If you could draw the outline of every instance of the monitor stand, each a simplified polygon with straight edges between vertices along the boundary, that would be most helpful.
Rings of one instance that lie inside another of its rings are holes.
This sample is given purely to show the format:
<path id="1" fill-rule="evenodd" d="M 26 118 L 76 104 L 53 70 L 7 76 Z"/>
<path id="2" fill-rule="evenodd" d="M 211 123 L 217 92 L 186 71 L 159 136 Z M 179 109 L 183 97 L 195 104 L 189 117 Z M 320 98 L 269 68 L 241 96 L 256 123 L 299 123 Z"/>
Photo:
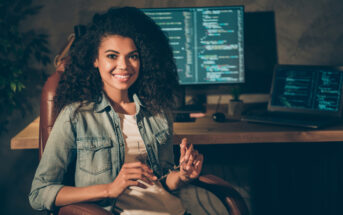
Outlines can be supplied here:
<path id="1" fill-rule="evenodd" d="M 178 96 L 179 100 L 178 103 L 177 108 L 173 110 L 174 114 L 174 121 L 177 122 L 194 122 L 196 118 L 191 118 L 190 115 L 192 113 L 205 113 L 206 111 L 207 98 L 206 94 L 201 94 L 191 95 L 191 100 L 190 98 L 187 102 L 186 100 L 186 96 L 185 89 L 186 88 L 182 87 Z"/>

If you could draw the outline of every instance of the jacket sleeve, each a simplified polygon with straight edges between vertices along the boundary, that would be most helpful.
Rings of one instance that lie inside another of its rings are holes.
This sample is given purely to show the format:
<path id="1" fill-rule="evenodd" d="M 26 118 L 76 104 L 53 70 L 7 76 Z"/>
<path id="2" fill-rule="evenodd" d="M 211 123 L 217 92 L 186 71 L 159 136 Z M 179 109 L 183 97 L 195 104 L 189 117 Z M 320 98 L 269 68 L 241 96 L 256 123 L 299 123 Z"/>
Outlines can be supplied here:
<path id="1" fill-rule="evenodd" d="M 41 159 L 35 174 L 32 184 L 31 191 L 29 195 L 29 200 L 32 207 L 37 210 L 54 210 L 56 195 L 63 186 L 62 182 L 69 164 L 75 155 L 75 128 L 72 121 L 72 108 L 69 106 L 63 109 L 57 118 L 50 134 Z"/>
<path id="2" fill-rule="evenodd" d="M 168 127 L 168 129 L 160 135 L 158 139 L 165 144 L 161 144 L 159 150 L 159 160 L 162 170 L 162 175 L 167 174 L 169 170 L 173 168 L 175 163 L 174 160 L 173 140 L 173 122 L 172 115 L 167 112 L 168 113 L 164 113 L 164 116 L 167 121 Z"/>

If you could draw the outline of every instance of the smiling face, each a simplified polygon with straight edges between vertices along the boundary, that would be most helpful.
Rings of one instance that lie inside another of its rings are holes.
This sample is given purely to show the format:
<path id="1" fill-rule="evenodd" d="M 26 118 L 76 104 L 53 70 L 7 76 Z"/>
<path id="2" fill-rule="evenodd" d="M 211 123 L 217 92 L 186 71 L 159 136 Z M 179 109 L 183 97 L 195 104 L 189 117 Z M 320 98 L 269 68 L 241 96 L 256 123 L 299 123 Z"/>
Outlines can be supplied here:
<path id="1" fill-rule="evenodd" d="M 130 86 L 137 80 L 139 73 L 140 65 L 139 54 L 135 45 L 132 39 L 127 37 L 123 37 L 118 35 L 110 35 L 102 38 L 100 45 L 98 49 L 98 56 L 94 63 L 94 67 L 98 68 L 103 84 L 104 91 L 109 95 L 120 93 L 127 92 Z"/>

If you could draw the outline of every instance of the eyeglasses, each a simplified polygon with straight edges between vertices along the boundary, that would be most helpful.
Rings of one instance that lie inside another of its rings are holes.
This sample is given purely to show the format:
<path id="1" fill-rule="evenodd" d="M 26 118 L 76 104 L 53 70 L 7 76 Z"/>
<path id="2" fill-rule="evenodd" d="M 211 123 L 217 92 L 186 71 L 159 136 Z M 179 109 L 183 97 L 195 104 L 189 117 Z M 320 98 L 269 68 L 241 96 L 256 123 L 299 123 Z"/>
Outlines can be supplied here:
<path id="1" fill-rule="evenodd" d="M 136 158 L 138 161 L 149 166 L 152 166 L 148 164 L 150 163 L 148 157 L 148 156 L 144 145 L 144 147 L 139 146 L 141 145 L 139 141 L 137 141 L 137 146 L 138 154 Z M 168 176 L 170 172 L 174 171 L 178 171 L 183 163 L 180 164 L 176 166 L 175 164 L 174 167 L 171 169 L 169 169 L 168 173 L 165 174 L 158 178 L 157 181 L 160 181 L 164 179 Z"/>
<path id="2" fill-rule="evenodd" d="M 168 173 L 167 173 L 163 175 L 159 178 L 156 180 L 160 181 L 167 177 L 172 171 L 175 171 L 180 170 L 180 165 L 176 165 L 178 166 L 174 165 L 174 167 L 171 169 L 169 169 Z"/>

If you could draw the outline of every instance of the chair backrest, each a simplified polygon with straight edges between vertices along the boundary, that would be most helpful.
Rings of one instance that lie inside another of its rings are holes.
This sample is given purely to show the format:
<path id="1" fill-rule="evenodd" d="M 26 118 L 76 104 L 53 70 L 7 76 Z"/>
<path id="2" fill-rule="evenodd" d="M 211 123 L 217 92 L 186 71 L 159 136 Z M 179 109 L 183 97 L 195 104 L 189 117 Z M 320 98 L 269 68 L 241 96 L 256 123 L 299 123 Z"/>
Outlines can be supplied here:
<path id="1" fill-rule="evenodd" d="M 54 99 L 56 91 L 61 75 L 64 71 L 66 63 L 69 59 L 68 54 L 69 50 L 76 39 L 80 37 L 85 31 L 85 25 L 75 25 L 74 28 L 74 33 L 70 34 L 68 38 L 67 42 L 63 47 L 63 48 L 55 58 L 54 63 L 56 67 L 56 71 L 49 77 L 44 86 L 42 90 L 41 100 L 40 107 L 40 114 L 39 137 L 39 158 L 41 158 L 43 152 L 48 138 L 55 121 L 58 114 L 54 106 Z"/>
<path id="2" fill-rule="evenodd" d="M 42 90 L 41 100 L 40 107 L 40 114 L 39 137 L 39 157 L 40 159 L 43 152 L 48 138 L 55 121 L 58 114 L 55 109 L 54 104 L 54 98 L 56 91 L 61 75 L 64 71 L 64 67 L 66 63 L 67 59 L 64 59 L 59 65 L 56 70 L 47 80 Z"/>

